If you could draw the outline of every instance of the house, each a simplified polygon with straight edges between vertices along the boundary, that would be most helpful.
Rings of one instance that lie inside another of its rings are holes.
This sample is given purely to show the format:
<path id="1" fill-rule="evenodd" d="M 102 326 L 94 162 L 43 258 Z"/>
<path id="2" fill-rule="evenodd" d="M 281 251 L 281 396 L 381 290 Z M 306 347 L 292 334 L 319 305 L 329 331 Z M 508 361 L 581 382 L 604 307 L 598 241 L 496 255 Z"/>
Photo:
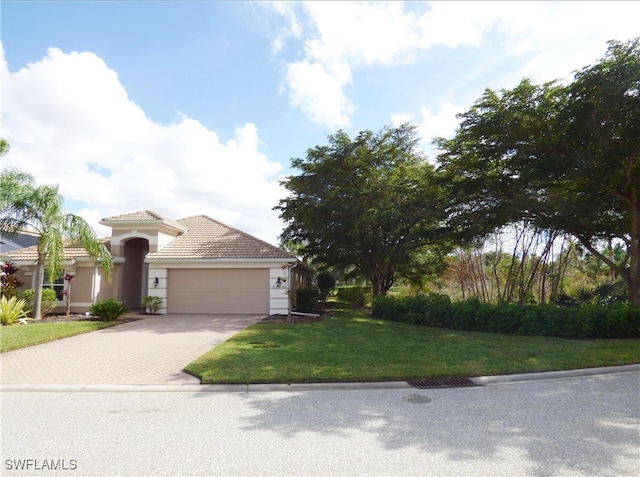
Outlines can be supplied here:
<path id="1" fill-rule="evenodd" d="M 38 239 L 38 235 L 36 232 L 26 231 L 14 234 L 8 234 L 0 230 L 0 255 L 2 255 L 19 249 L 35 245 Z"/>
<path id="2" fill-rule="evenodd" d="M 71 308 L 73 312 L 84 312 L 96 301 L 112 298 L 120 300 L 130 309 L 141 308 L 142 297 L 149 295 L 162 297 L 163 303 L 159 313 L 287 314 L 289 310 L 289 291 L 302 285 L 310 273 L 293 255 L 244 232 L 203 215 L 173 220 L 147 210 L 103 218 L 100 223 L 112 228 L 112 236 L 104 241 L 115 261 L 111 281 L 106 281 L 98 265 L 89 257 L 84 249 L 69 247 L 65 249 L 64 272 L 51 285 L 58 289 L 61 311 L 65 305 L 65 296 L 59 293 L 70 285 L 61 278 L 65 272 L 75 276 L 71 284 Z M 35 264 L 37 257 L 35 246 L 3 254 L 4 261 L 11 261 L 19 268 L 18 277 L 29 287 L 33 287 Z"/>

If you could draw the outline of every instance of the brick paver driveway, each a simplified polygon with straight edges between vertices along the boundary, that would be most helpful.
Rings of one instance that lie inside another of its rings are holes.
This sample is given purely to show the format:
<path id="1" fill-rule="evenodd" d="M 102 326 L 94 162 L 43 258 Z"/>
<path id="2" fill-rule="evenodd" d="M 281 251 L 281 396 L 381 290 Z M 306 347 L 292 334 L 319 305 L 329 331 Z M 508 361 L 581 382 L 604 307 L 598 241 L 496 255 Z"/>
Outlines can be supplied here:
<path id="1" fill-rule="evenodd" d="M 264 316 L 232 315 L 164 315 L 150 317 L 97 331 L 0 354 L 1 384 L 199 384 L 198 379 L 183 372 L 183 368 L 194 359 L 239 331 L 260 320 Z"/>

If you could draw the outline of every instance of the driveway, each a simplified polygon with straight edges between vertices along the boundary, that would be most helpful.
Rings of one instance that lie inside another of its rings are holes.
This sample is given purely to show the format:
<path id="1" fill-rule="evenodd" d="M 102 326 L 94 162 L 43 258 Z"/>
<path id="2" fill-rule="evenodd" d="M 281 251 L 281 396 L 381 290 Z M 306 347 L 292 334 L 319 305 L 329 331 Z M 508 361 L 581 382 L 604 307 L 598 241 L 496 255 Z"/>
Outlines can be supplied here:
<path id="1" fill-rule="evenodd" d="M 0 356 L 2 384 L 199 384 L 200 380 L 181 371 L 186 365 L 202 354 L 263 317 L 256 315 L 183 315 L 172 314 L 147 317 L 140 320 L 97 331 L 4 353 Z"/>

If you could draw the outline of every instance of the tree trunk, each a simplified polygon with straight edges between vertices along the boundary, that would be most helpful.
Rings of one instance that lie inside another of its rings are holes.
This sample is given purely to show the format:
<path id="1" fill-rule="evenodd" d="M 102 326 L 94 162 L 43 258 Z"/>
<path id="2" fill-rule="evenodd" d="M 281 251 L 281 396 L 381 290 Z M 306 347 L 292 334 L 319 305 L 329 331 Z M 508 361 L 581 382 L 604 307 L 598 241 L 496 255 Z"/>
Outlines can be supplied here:
<path id="1" fill-rule="evenodd" d="M 640 306 L 640 206 L 637 189 L 632 187 L 631 192 L 631 238 L 629 246 L 630 264 L 628 277 L 629 301 L 634 304 Z"/>
<path id="2" fill-rule="evenodd" d="M 33 318 L 36 320 L 42 320 L 42 296 L 44 283 L 45 265 L 44 257 L 42 257 L 39 253 L 39 257 L 36 266 L 36 271 L 34 289 L 34 293 Z"/>

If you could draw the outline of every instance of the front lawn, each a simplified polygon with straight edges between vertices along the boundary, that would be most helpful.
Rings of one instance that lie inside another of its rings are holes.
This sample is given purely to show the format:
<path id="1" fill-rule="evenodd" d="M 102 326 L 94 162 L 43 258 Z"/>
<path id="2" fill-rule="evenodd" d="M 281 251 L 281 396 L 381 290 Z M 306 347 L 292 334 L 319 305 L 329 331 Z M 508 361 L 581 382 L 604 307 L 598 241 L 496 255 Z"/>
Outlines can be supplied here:
<path id="1" fill-rule="evenodd" d="M 352 311 L 340 311 L 326 317 L 321 322 L 306 324 L 255 324 L 187 365 L 185 371 L 200 378 L 203 383 L 267 383 L 388 381 L 448 377 L 463 377 L 549 371 L 640 363 L 640 339 L 577 341 L 547 337 L 528 337 L 438 329 L 380 320 L 365 313 Z"/>
<path id="2" fill-rule="evenodd" d="M 68 321 L 52 322 L 32 323 L 25 325 L 18 325 L 4 326 L 0 327 L 0 352 L 9 351 L 33 345 L 68 337 L 116 325 L 117 321 L 104 322 L 102 321 L 83 321 Z"/>

